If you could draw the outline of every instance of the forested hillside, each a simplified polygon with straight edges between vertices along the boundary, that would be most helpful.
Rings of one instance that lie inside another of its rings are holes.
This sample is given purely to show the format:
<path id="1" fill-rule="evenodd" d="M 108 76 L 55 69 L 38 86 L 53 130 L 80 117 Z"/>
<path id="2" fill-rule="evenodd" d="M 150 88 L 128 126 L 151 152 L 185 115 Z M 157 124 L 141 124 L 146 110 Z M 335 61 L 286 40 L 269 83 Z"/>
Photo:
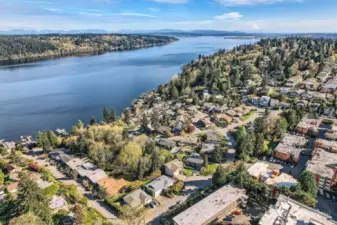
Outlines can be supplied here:
<path id="1" fill-rule="evenodd" d="M 0 61 L 5 62 L 22 62 L 34 60 L 72 55 L 76 55 L 90 53 L 102 53 L 112 51 L 119 51 L 136 49 L 155 46 L 159 46 L 167 44 L 177 40 L 176 38 L 162 36 L 140 35 L 103 34 L 77 34 L 75 35 L 44 35 L 22 36 L 0 36 Z"/>

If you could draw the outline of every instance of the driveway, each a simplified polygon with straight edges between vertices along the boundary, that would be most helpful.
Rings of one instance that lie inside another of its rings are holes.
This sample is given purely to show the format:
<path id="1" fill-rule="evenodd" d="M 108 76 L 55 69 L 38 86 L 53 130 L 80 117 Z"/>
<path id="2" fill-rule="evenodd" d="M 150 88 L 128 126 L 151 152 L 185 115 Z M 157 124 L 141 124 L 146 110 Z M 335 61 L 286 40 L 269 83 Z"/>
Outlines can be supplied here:
<path id="1" fill-rule="evenodd" d="M 44 165 L 48 165 L 47 168 L 48 168 L 55 178 L 57 180 L 63 184 L 67 185 L 71 185 L 72 184 L 77 186 L 78 191 L 86 197 L 88 198 L 88 206 L 95 209 L 96 210 L 104 217 L 110 222 L 117 225 L 123 225 L 126 223 L 122 220 L 121 220 L 117 217 L 117 213 L 112 210 L 108 205 L 103 202 L 105 201 L 95 199 L 91 192 L 85 190 L 83 186 L 71 178 L 60 172 L 55 165 L 50 165 L 48 161 L 44 159 L 38 158 L 37 156 L 25 155 L 21 155 L 25 158 L 36 161 L 41 167 L 45 167 L 47 166 Z"/>

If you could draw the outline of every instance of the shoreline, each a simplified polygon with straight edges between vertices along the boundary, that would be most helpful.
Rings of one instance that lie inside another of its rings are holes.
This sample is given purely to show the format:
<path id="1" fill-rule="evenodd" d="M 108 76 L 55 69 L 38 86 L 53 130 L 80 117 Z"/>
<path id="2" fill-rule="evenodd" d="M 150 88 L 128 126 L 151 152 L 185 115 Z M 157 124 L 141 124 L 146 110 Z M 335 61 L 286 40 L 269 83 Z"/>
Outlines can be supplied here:
<path id="1" fill-rule="evenodd" d="M 143 46 L 138 46 L 130 48 L 118 49 L 107 50 L 99 49 L 95 49 L 87 51 L 77 52 L 62 53 L 60 52 L 55 53 L 46 55 L 44 54 L 40 54 L 35 56 L 31 56 L 26 58 L 22 57 L 17 59 L 0 59 L 0 70 L 2 66 L 8 66 L 24 64 L 41 61 L 59 59 L 69 57 L 74 57 L 91 56 L 102 55 L 106 53 L 121 52 L 131 51 L 136 50 L 145 49 L 155 47 L 159 47 L 168 45 L 178 41 L 180 40 L 178 39 L 162 44 L 158 44 Z"/>

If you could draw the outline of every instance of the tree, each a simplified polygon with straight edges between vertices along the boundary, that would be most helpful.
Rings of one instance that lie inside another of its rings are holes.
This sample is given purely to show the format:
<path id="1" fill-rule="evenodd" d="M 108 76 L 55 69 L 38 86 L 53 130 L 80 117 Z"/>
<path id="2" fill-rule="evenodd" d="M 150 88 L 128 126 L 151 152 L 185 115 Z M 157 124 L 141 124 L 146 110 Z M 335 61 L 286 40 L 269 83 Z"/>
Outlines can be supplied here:
<path id="1" fill-rule="evenodd" d="M 9 221 L 9 225 L 43 225 L 45 224 L 39 217 L 35 216 L 32 212 L 28 212 L 28 213 L 20 215 L 20 216 L 14 218 Z"/>
<path id="2" fill-rule="evenodd" d="M 258 117 L 254 122 L 254 129 L 255 133 L 263 133 L 264 131 L 264 119 L 262 117 Z"/>
<path id="3" fill-rule="evenodd" d="M 224 148 L 218 145 L 217 145 L 213 151 L 212 151 L 211 155 L 211 159 L 213 162 L 220 163 L 224 160 L 226 152 Z"/>
<path id="4" fill-rule="evenodd" d="M 160 158 L 160 154 L 158 150 L 154 150 L 151 157 L 152 164 L 151 168 L 151 172 L 153 172 L 160 168 L 162 165 L 161 159 Z"/>
<path id="5" fill-rule="evenodd" d="M 221 186 L 227 183 L 228 179 L 228 174 L 225 170 L 223 166 L 219 165 L 217 168 L 215 173 L 213 174 L 212 179 L 213 183 L 218 186 Z"/>
<path id="6" fill-rule="evenodd" d="M 256 136 L 255 143 L 254 156 L 257 157 L 263 154 L 264 150 L 264 137 L 263 133 L 257 133 Z"/>
<path id="7" fill-rule="evenodd" d="M 143 158 L 140 158 L 138 162 L 136 174 L 137 179 L 142 180 L 144 177 L 146 170 L 146 166 L 144 161 Z"/>
<path id="8" fill-rule="evenodd" d="M 53 131 L 47 131 L 47 135 L 49 142 L 51 145 L 51 146 L 56 147 L 60 144 L 60 142 L 58 138 L 54 133 Z"/>
<path id="9" fill-rule="evenodd" d="M 274 133 L 277 138 L 279 138 L 283 137 L 286 132 L 287 132 L 288 124 L 286 119 L 285 118 L 281 118 L 283 119 L 278 120 L 276 125 Z"/>
<path id="10" fill-rule="evenodd" d="M 178 90 L 174 85 L 171 90 L 171 97 L 172 99 L 176 99 L 179 98 L 179 91 Z"/>
<path id="11" fill-rule="evenodd" d="M 29 175 L 24 174 L 20 179 L 19 186 L 18 197 L 15 203 L 14 211 L 13 211 L 15 215 L 21 215 L 26 213 L 31 212 L 35 215 L 43 220 L 47 224 L 52 224 L 52 220 L 51 213 L 48 207 L 49 203 L 49 200 L 46 195 L 42 192 L 37 183 L 28 176 Z"/>
<path id="12" fill-rule="evenodd" d="M 96 124 L 96 121 L 94 116 L 91 116 L 90 121 L 90 125 L 92 126 Z"/>
<path id="13" fill-rule="evenodd" d="M 112 107 L 110 111 L 109 121 L 112 122 L 116 121 L 116 114 L 114 109 Z"/>
<path id="14" fill-rule="evenodd" d="M 301 185 L 302 190 L 309 194 L 311 196 L 315 198 L 316 198 L 318 189 L 316 183 L 314 174 L 309 171 L 304 171 L 300 176 L 298 180 Z"/>
<path id="15" fill-rule="evenodd" d="M 5 176 L 4 175 L 1 169 L 0 170 L 0 185 L 3 185 L 4 183 Z"/>
<path id="16" fill-rule="evenodd" d="M 42 148 L 46 151 L 50 150 L 51 149 L 51 145 L 50 141 L 46 132 L 40 132 L 40 130 L 37 134 L 37 145 Z"/>
<path id="17" fill-rule="evenodd" d="M 203 158 L 204 158 L 203 166 L 206 168 L 208 167 L 208 156 L 205 154 Z"/>
<path id="18" fill-rule="evenodd" d="M 103 112 L 103 117 L 105 122 L 108 123 L 110 118 L 110 114 L 107 107 L 105 106 L 104 105 Z"/>

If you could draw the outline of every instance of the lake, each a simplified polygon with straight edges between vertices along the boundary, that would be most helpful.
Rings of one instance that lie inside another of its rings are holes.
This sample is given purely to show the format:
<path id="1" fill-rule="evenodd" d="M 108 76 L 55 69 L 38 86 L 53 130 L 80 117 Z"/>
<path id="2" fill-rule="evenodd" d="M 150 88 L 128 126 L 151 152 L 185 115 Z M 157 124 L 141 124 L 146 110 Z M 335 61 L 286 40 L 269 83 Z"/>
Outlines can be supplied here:
<path id="1" fill-rule="evenodd" d="M 156 88 L 159 84 L 166 83 L 176 74 L 180 71 L 181 66 L 197 58 L 199 54 L 209 55 L 221 48 L 229 49 L 239 45 L 254 42 L 254 40 L 225 39 L 220 37 L 194 37 L 190 38 L 182 38 L 178 41 L 169 45 L 132 51 L 108 53 L 101 55 L 63 58 L 32 63 L 7 66 L 0 66 L 0 139 L 16 140 L 23 135 L 35 135 L 40 130 L 54 130 L 58 128 L 70 129 L 79 119 L 88 124 L 90 116 L 95 116 L 96 120 L 102 119 L 102 110 L 104 106 L 113 107 L 119 113 L 142 93 Z"/>

